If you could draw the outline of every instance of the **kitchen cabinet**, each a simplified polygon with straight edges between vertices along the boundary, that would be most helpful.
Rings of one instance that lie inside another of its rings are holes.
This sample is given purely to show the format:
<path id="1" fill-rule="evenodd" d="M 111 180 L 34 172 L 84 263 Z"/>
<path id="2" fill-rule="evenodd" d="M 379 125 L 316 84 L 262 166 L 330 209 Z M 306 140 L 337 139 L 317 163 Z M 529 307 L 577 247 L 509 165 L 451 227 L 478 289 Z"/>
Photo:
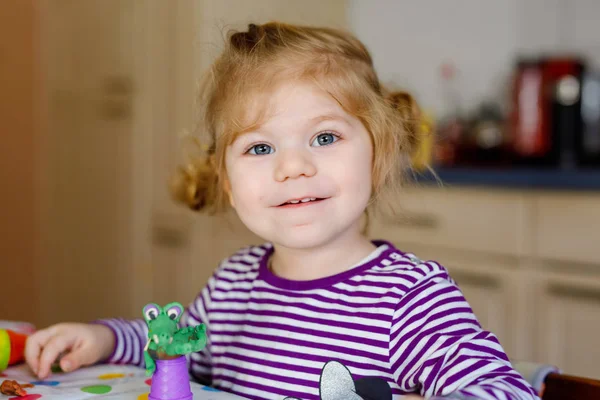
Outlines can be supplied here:
<path id="1" fill-rule="evenodd" d="M 379 218 L 371 222 L 370 237 L 387 238 L 402 250 L 414 253 L 421 259 L 434 259 L 446 267 L 463 292 L 483 327 L 495 333 L 510 358 L 555 364 L 567 373 L 600 378 L 600 369 L 597 363 L 600 353 L 595 342 L 600 331 L 600 261 L 597 256 L 597 249 L 600 244 L 600 193 L 512 190 L 497 188 L 472 188 L 464 186 L 442 187 L 422 186 L 407 189 L 397 202 L 401 211 L 399 221 L 390 222 L 390 218 Z"/>

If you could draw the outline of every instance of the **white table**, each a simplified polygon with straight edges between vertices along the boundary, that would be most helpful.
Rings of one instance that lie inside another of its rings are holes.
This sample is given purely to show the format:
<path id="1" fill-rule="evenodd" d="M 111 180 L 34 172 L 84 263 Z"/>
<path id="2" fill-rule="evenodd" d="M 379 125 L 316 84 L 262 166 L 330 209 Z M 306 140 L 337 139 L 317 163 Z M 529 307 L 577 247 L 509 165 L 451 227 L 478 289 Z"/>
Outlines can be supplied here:
<path id="1" fill-rule="evenodd" d="M 80 400 L 92 398 L 132 400 L 146 400 L 150 390 L 150 382 L 143 369 L 131 366 L 111 365 L 99 365 L 88 367 L 69 373 L 55 373 L 43 381 L 38 381 L 26 365 L 21 365 L 9 368 L 0 375 L 0 382 L 6 379 L 15 380 L 22 384 L 27 383 L 34 383 L 34 387 L 25 389 L 30 396 L 20 398 L 24 400 Z M 223 392 L 191 382 L 191 388 L 194 395 L 194 400 L 242 400 L 242 397 Z M 2 400 L 12 398 L 0 394 Z"/>

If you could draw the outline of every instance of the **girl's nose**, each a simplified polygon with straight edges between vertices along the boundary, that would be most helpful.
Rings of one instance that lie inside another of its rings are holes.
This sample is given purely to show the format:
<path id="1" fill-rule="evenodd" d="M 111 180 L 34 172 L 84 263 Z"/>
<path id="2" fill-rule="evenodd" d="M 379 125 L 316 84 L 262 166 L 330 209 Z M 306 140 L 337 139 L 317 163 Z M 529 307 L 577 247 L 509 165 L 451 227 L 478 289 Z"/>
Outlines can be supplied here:
<path id="1" fill-rule="evenodd" d="M 287 151 L 279 152 L 274 173 L 275 181 L 282 182 L 288 179 L 293 179 L 304 176 L 305 177 L 311 177 L 315 175 L 317 171 L 315 164 L 314 164 L 311 156 L 307 151 L 289 150 Z"/>

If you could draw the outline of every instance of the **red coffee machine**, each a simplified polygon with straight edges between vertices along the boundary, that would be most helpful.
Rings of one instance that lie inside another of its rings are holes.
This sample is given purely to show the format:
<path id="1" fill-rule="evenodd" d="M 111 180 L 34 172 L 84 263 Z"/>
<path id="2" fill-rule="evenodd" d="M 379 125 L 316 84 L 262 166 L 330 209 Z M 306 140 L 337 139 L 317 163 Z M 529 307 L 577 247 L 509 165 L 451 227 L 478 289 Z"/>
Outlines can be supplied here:
<path id="1" fill-rule="evenodd" d="M 517 64 L 512 93 L 513 108 L 510 127 L 513 153 L 517 162 L 525 165 L 571 168 L 577 165 L 577 145 L 581 140 L 582 121 L 581 116 L 581 92 L 584 63 L 576 58 L 564 58 L 550 57 L 534 60 L 522 60 Z"/>

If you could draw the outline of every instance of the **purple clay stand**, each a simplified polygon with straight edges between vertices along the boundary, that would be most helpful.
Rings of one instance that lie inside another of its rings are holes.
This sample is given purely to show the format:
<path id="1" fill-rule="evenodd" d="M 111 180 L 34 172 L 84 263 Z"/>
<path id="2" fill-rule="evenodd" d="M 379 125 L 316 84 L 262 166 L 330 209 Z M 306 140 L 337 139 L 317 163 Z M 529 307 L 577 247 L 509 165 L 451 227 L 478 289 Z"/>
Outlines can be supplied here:
<path id="1" fill-rule="evenodd" d="M 193 396 L 190 385 L 190 380 L 185 356 L 181 356 L 177 358 L 168 360 L 155 360 L 156 364 L 156 369 L 152 378 L 150 393 L 148 399 L 151 400 L 192 400 Z"/>

